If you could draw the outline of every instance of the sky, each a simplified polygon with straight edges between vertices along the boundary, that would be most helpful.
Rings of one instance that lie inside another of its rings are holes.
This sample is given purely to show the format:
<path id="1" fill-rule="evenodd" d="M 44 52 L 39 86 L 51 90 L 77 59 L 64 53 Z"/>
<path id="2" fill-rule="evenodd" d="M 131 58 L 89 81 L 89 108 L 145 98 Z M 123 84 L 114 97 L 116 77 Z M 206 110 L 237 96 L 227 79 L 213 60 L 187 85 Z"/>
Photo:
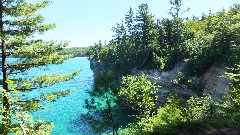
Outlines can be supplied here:
<path id="1" fill-rule="evenodd" d="M 46 40 L 69 41 L 70 42 L 68 47 L 75 47 L 92 46 L 100 40 L 104 42 L 105 41 L 109 42 L 112 38 L 113 33 L 111 29 L 118 23 L 124 20 L 126 12 L 132 7 L 133 11 L 135 12 L 139 5 L 143 3 L 147 3 L 149 7 L 150 11 L 155 17 L 156 19 L 160 19 L 166 17 L 171 17 L 168 13 L 171 6 L 169 0 L 52 0 L 52 4 L 48 7 L 44 9 L 42 9 L 39 13 L 45 17 L 45 23 L 55 23 L 57 26 L 57 28 L 47 32 L 43 35 L 40 35 L 37 37 Z M 194 15 L 199 17 L 204 13 L 208 14 L 210 9 L 213 13 L 223 9 L 223 8 L 227 10 L 232 5 L 240 2 L 239 0 L 183 0 L 183 9 L 187 9 L 189 6 L 190 10 L 189 11 L 181 15 L 181 17 L 191 17 Z"/>

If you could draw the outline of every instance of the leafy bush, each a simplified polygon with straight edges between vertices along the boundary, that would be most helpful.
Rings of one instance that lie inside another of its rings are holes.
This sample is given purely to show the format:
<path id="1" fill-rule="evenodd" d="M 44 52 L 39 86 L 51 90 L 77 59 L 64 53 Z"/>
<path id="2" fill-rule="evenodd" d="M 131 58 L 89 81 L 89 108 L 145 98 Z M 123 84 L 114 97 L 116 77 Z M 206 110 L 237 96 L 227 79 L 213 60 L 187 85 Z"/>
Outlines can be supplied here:
<path id="1" fill-rule="evenodd" d="M 182 107 L 183 103 L 181 99 L 177 95 L 173 94 L 174 95 L 170 95 L 167 102 L 164 106 L 159 108 L 158 111 L 157 115 L 155 116 L 153 122 L 154 120 L 154 125 L 169 125 L 173 124 L 174 125 L 180 121 L 186 121 L 185 117 L 181 114 L 183 113 Z"/>
<path id="2" fill-rule="evenodd" d="M 152 84 L 151 81 L 147 80 L 147 76 L 143 74 L 141 75 L 136 75 L 124 77 L 122 79 L 122 86 L 119 92 L 119 96 L 123 96 L 131 105 L 133 109 L 137 111 L 140 114 L 137 116 L 133 116 L 136 118 L 136 122 L 129 124 L 129 126 L 126 130 L 127 134 L 143 134 L 146 132 L 151 130 L 153 126 L 151 115 L 152 117 L 152 112 L 150 112 L 154 109 L 155 105 L 155 102 L 157 99 L 156 93 L 159 87 L 155 84 Z"/>
<path id="3" fill-rule="evenodd" d="M 147 76 L 144 74 L 140 75 L 136 75 L 124 77 L 122 79 L 122 86 L 119 92 L 119 96 L 123 96 L 124 97 L 129 101 L 133 108 L 142 114 L 150 114 L 151 110 L 154 108 L 156 99 L 157 99 L 156 93 L 158 90 L 159 86 L 155 85 L 157 84 L 152 84 L 151 81 L 147 80 Z"/>
<path id="4" fill-rule="evenodd" d="M 240 111 L 240 65 L 236 65 L 235 68 L 232 69 L 231 73 L 227 73 L 227 74 L 231 81 L 232 80 L 233 82 L 231 84 L 230 96 L 231 102 L 232 100 L 234 112 L 239 114 L 240 113 L 239 109 Z"/>
<path id="5" fill-rule="evenodd" d="M 159 134 L 157 133 L 166 134 L 185 134 L 193 132 L 193 135 L 195 131 L 192 129 L 196 129 L 198 130 L 202 128 L 205 129 L 211 128 L 222 127 L 227 125 L 231 125 L 235 124 L 240 120 L 240 116 L 236 116 L 226 115 L 226 113 L 221 113 L 225 110 L 222 110 L 221 103 L 216 102 L 212 100 L 210 95 L 204 95 L 203 97 L 197 98 L 192 97 L 188 100 L 186 101 L 182 100 L 179 96 L 175 95 L 170 95 L 169 99 L 168 97 L 168 102 L 164 106 L 159 108 L 157 113 L 153 118 L 153 131 L 149 132 L 149 134 Z M 232 118 L 235 117 L 239 119 L 233 120 L 228 118 Z M 219 121 L 222 117 L 224 119 L 220 121 Z"/>

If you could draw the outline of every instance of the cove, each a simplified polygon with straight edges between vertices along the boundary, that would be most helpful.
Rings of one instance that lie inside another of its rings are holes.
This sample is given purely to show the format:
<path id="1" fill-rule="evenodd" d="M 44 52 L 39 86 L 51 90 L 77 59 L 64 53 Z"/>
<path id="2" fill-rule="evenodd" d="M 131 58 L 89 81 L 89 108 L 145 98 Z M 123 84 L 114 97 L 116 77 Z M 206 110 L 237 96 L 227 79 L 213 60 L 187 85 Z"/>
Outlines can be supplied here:
<path id="1" fill-rule="evenodd" d="M 94 134 L 91 130 L 90 126 L 85 122 L 80 120 L 80 114 L 88 112 L 83 107 L 85 103 L 85 99 L 89 98 L 89 94 L 86 91 L 92 88 L 93 82 L 93 73 L 90 68 L 90 63 L 87 58 L 72 58 L 59 65 L 50 65 L 46 67 L 35 68 L 30 70 L 26 73 L 29 77 L 41 74 L 58 72 L 59 73 L 64 74 L 72 72 L 82 67 L 82 71 L 78 74 L 72 79 L 68 81 L 62 83 L 58 83 L 52 86 L 45 88 L 40 89 L 42 90 L 35 90 L 31 92 L 26 93 L 30 97 L 36 97 L 43 93 L 44 93 L 62 90 L 74 90 L 74 92 L 69 95 L 65 97 L 61 97 L 54 102 L 45 102 L 45 108 L 47 109 L 37 111 L 32 113 L 35 119 L 39 119 L 47 121 L 51 121 L 54 122 L 54 128 L 51 135 L 92 135 Z"/>

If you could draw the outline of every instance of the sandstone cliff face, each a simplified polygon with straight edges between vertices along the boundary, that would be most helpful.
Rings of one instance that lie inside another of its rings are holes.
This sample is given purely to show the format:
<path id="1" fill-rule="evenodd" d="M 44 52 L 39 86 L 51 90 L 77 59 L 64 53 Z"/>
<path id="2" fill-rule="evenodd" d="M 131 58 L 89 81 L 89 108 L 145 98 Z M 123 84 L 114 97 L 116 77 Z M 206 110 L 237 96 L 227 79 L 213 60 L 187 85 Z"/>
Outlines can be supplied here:
<path id="1" fill-rule="evenodd" d="M 205 83 L 204 93 L 210 94 L 213 98 L 214 99 L 218 100 L 220 96 L 221 97 L 222 94 L 228 90 L 229 90 L 229 83 L 231 82 L 225 75 L 226 69 L 222 67 L 218 67 L 212 66 L 202 77 L 202 78 Z"/>
<path id="2" fill-rule="evenodd" d="M 182 63 L 177 63 L 174 68 L 173 70 L 166 72 L 159 72 L 159 70 L 158 69 L 148 70 L 143 70 L 139 71 L 139 70 L 132 71 L 132 74 L 141 74 L 143 73 L 147 75 L 150 80 L 161 86 L 161 88 L 158 92 L 158 100 L 156 104 L 157 106 L 161 106 L 166 103 L 168 95 L 169 95 L 170 91 L 173 92 L 180 94 L 183 97 L 187 99 L 188 98 L 191 96 L 195 96 L 196 97 L 197 95 L 186 87 L 185 85 L 179 84 L 178 79 L 179 81 L 178 74 L 178 73 L 183 71 L 184 69 L 184 64 Z"/>
<path id="3" fill-rule="evenodd" d="M 167 102 L 166 101 L 168 95 L 170 91 L 180 94 L 183 97 L 187 99 L 192 96 L 197 97 L 198 97 L 198 95 L 196 91 L 194 91 L 185 84 L 181 83 L 180 80 L 179 76 L 179 72 L 184 72 L 184 67 L 185 67 L 183 62 L 178 62 L 175 66 L 173 70 L 166 72 L 161 72 L 160 73 L 158 69 L 148 70 L 133 70 L 132 69 L 131 74 L 142 74 L 142 73 L 146 74 L 151 81 L 156 82 L 159 86 L 160 84 L 161 88 L 158 93 L 157 93 L 159 97 L 158 99 L 157 106 L 162 105 Z M 194 85 L 202 85 L 202 92 L 205 94 L 210 94 L 213 98 L 215 100 L 219 100 L 222 94 L 228 90 L 229 90 L 229 85 L 230 81 L 228 78 L 224 77 L 225 75 L 226 69 L 222 67 L 213 66 L 204 74 L 200 77 L 191 77 L 190 79 L 195 81 L 197 83 Z M 91 64 L 91 68 L 95 74 L 100 73 L 103 69 L 103 63 L 100 61 L 92 61 Z"/>
<path id="4" fill-rule="evenodd" d="M 179 72 L 184 72 L 184 62 L 180 62 L 175 65 L 175 66 L 173 70 L 166 72 L 161 72 L 161 73 L 156 69 L 152 70 L 132 71 L 132 74 L 139 74 L 143 73 L 147 75 L 149 79 L 155 82 L 162 87 L 159 91 L 158 94 L 160 98 L 158 98 L 163 100 L 164 101 L 159 101 L 161 105 L 162 103 L 167 100 L 165 99 L 169 92 L 172 91 L 178 93 L 183 96 L 183 97 L 188 98 L 191 96 L 198 97 L 196 91 L 192 91 L 186 84 L 182 84 L 180 83 L 180 79 L 178 75 Z M 219 100 L 222 94 L 228 90 L 229 90 L 229 85 L 230 81 L 225 75 L 226 69 L 222 67 L 212 66 L 207 72 L 200 77 L 190 77 L 190 79 L 195 81 L 197 83 L 194 85 L 203 85 L 202 90 L 203 94 L 210 94 L 213 98 L 215 100 Z"/>

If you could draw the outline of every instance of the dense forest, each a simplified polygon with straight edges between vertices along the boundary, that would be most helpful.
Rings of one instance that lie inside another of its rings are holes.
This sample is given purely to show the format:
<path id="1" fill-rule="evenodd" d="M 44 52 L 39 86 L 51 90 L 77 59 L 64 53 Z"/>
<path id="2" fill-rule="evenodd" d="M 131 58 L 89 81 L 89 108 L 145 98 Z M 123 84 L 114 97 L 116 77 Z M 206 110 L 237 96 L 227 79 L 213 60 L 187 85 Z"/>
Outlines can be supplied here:
<path id="1" fill-rule="evenodd" d="M 45 102 L 53 102 L 61 97 L 65 97 L 73 92 L 72 90 L 49 91 L 41 94 L 41 89 L 69 80 L 83 70 L 79 69 L 67 74 L 52 73 L 33 76 L 29 76 L 26 72 L 34 68 L 39 68 L 52 64 L 57 65 L 72 57 L 90 56 L 91 68 L 97 67 L 94 76 L 94 84 L 88 92 L 91 98 L 85 100 L 85 108 L 89 111 L 85 114 L 81 114 L 81 120 L 88 123 L 94 132 L 109 134 L 149 135 L 168 134 L 189 134 L 206 133 L 205 131 L 210 129 L 237 126 L 240 122 L 240 23 L 240 4 L 235 4 L 228 10 L 223 10 L 216 13 L 210 12 L 199 17 L 181 18 L 181 14 L 188 11 L 188 9 L 182 9 L 182 0 L 170 0 L 171 7 L 169 12 L 171 18 L 156 19 L 151 13 L 147 4 L 141 4 L 135 11 L 131 8 L 127 12 L 123 21 L 117 24 L 112 29 L 114 33 L 112 40 L 107 44 L 100 41 L 91 47 L 77 48 L 67 48 L 68 42 L 43 41 L 34 37 L 56 27 L 56 24 L 44 24 L 44 17 L 38 14 L 39 10 L 48 6 L 52 3 L 48 0 L 31 4 L 25 0 L 0 0 L 0 21 L 1 71 L 0 121 L 0 134 L 5 135 L 13 134 L 22 135 L 50 135 L 54 126 L 53 122 L 33 118 L 31 113 L 44 108 Z M 166 103 L 161 105 L 157 104 L 162 86 L 155 80 L 150 80 L 146 74 L 134 74 L 133 71 L 150 70 L 154 69 L 160 73 L 171 71 L 180 61 L 185 69 L 178 73 L 178 78 L 171 85 L 183 84 L 195 94 L 190 96 L 181 95 L 173 90 L 166 94 Z M 227 73 L 223 75 L 230 80 L 229 90 L 222 93 L 218 99 L 213 98 L 211 94 L 205 94 L 199 84 L 194 78 L 200 77 L 213 66 L 224 67 Z M 37 91 L 39 97 L 28 96 L 31 91 Z"/>
<path id="2" fill-rule="evenodd" d="M 169 18 L 157 19 L 151 14 L 147 4 L 141 4 L 135 12 L 131 7 L 127 13 L 124 20 L 113 27 L 114 37 L 107 46 L 100 43 L 90 48 L 89 54 L 92 65 L 97 65 L 98 70 L 95 75 L 94 88 L 90 93 L 93 98 L 86 101 L 86 106 L 89 110 L 88 116 L 84 116 L 84 119 L 89 121 L 92 125 L 93 129 L 98 132 L 104 132 L 104 129 L 111 129 L 113 134 L 120 134 L 123 132 L 126 134 L 192 134 L 205 131 L 205 129 L 218 128 L 236 125 L 240 122 L 239 112 L 240 72 L 239 68 L 240 52 L 240 42 L 239 37 L 240 31 L 240 4 L 233 5 L 228 11 L 224 10 L 214 13 L 203 14 L 201 17 L 181 18 L 179 14 L 187 10 L 182 9 L 182 0 L 171 1 L 171 6 L 169 14 L 173 17 Z M 135 75 L 131 71 L 158 69 L 159 72 L 172 70 L 178 62 L 184 63 L 184 71 L 179 73 L 179 83 L 185 83 L 190 89 L 199 84 L 194 84 L 190 78 L 202 76 L 211 66 L 227 67 L 227 73 L 225 76 L 231 79 L 230 90 L 225 92 L 219 100 L 212 99 L 211 95 L 205 94 L 200 91 L 196 92 L 198 96 L 184 97 L 176 93 L 170 93 L 164 106 L 156 106 L 157 94 L 162 87 L 150 80 L 145 74 Z M 133 120 L 127 126 L 123 124 L 125 122 L 119 114 L 125 114 L 128 109 L 129 119 Z M 123 108 L 123 105 L 130 105 L 130 109 Z M 93 117 L 96 115 L 102 117 Z"/>
<path id="3" fill-rule="evenodd" d="M 62 55 L 72 55 L 72 57 L 86 57 L 90 54 L 88 54 L 90 47 L 73 47 L 71 48 L 63 48 L 63 50 L 59 53 Z"/>
<path id="4" fill-rule="evenodd" d="M 172 68 L 176 62 L 182 61 L 186 62 L 188 74 L 193 75 L 199 75 L 205 72 L 208 67 L 215 63 L 219 63 L 223 61 L 231 60 L 233 61 L 238 59 L 239 54 L 237 54 L 239 49 L 237 45 L 238 43 L 238 27 L 239 5 L 235 5 L 228 11 L 224 11 L 224 10 L 214 14 L 210 13 L 201 17 L 194 17 L 191 19 L 178 17 L 178 9 L 178 5 L 171 11 L 172 19 L 165 18 L 160 20 L 154 21 L 156 20 L 150 12 L 147 4 L 141 4 L 135 14 L 131 8 L 125 16 L 125 21 L 117 24 L 118 25 L 112 28 L 115 33 L 114 38 L 109 44 L 104 46 L 100 43 L 91 48 L 91 60 L 100 60 L 104 61 L 104 67 L 110 70 L 116 71 L 127 72 L 133 69 L 146 69 L 159 68 L 159 70 L 168 70 Z"/>

